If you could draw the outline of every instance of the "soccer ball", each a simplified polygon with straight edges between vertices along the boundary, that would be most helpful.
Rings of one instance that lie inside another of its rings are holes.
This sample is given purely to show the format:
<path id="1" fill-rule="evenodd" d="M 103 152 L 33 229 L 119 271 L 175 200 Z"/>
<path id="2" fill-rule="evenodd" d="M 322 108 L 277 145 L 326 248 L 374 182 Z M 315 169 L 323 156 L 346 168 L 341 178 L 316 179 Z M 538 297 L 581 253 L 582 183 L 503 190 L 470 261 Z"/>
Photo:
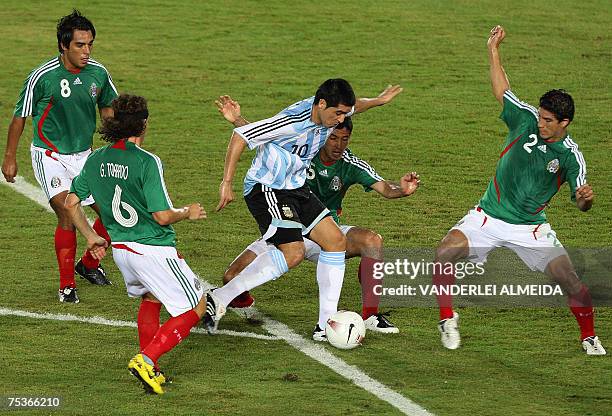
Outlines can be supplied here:
<path id="1" fill-rule="evenodd" d="M 325 328 L 325 332 L 328 342 L 335 347 L 341 349 L 352 349 L 360 345 L 366 334 L 366 328 L 363 320 L 358 313 L 350 311 L 338 311 L 331 316 L 328 320 Z"/>

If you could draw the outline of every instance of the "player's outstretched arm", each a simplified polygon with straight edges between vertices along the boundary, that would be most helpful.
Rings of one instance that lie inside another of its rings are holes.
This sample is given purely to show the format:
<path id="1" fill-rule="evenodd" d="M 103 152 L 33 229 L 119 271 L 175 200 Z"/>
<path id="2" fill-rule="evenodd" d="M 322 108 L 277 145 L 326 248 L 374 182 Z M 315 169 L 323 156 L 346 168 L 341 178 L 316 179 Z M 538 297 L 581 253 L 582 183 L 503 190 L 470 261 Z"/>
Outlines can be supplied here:
<path id="1" fill-rule="evenodd" d="M 7 142 L 2 167 L 2 172 L 6 181 L 9 182 L 14 182 L 18 171 L 18 167 L 16 159 L 16 155 L 19 141 L 24 129 L 26 118 L 13 116 L 8 131 Z"/>
<path id="2" fill-rule="evenodd" d="M 100 260 L 106 255 L 106 249 L 108 246 L 108 242 L 97 234 L 89 224 L 80 204 L 80 200 L 77 195 L 73 193 L 69 193 L 64 204 L 66 209 L 69 211 L 73 224 L 86 239 L 88 249 L 94 258 Z"/>
<path id="3" fill-rule="evenodd" d="M 379 106 L 385 105 L 391 101 L 399 94 L 404 90 L 400 85 L 388 85 L 377 97 L 373 98 L 357 98 L 355 105 L 355 113 L 361 113 L 366 111 L 374 107 Z"/>
<path id="4" fill-rule="evenodd" d="M 240 104 L 227 95 L 223 95 L 218 98 L 215 103 L 219 112 L 225 119 L 236 127 L 240 127 L 249 124 L 249 122 L 241 116 L 241 111 Z"/>
<path id="5" fill-rule="evenodd" d="M 400 180 L 399 184 L 385 180 L 377 182 L 370 187 L 386 198 L 392 199 L 405 197 L 414 194 L 420 185 L 420 176 L 415 171 L 404 175 Z"/>
<path id="6" fill-rule="evenodd" d="M 576 202 L 577 206 L 581 211 L 585 212 L 591 209 L 594 201 L 594 193 L 591 186 L 588 184 L 586 184 L 576 189 Z"/>
<path id="7" fill-rule="evenodd" d="M 246 147 L 246 143 L 238 134 L 234 132 L 230 140 L 226 154 L 223 179 L 220 185 L 220 199 L 215 211 L 218 212 L 234 200 L 233 185 L 233 181 L 235 174 L 237 165 L 241 155 Z"/>
<path id="8" fill-rule="evenodd" d="M 506 35 L 503 27 L 498 25 L 491 29 L 489 38 L 487 43 L 490 67 L 490 76 L 493 94 L 498 101 L 503 104 L 503 95 L 510 87 L 508 79 L 504 69 L 501 63 L 501 59 L 499 53 L 499 47 Z"/>
<path id="9" fill-rule="evenodd" d="M 199 203 L 193 203 L 182 208 L 172 208 L 167 210 L 154 212 L 152 215 L 155 221 L 162 226 L 173 224 L 186 219 L 193 220 L 198 220 L 207 218 L 206 213 Z"/>

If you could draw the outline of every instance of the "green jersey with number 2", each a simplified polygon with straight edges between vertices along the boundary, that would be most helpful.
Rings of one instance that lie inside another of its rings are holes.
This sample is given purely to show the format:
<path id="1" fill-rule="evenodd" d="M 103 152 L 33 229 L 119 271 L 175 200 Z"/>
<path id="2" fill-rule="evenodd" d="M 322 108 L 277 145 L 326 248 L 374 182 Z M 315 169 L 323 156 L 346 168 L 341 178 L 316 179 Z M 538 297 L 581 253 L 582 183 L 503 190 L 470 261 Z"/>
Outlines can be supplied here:
<path id="1" fill-rule="evenodd" d="M 569 183 L 571 200 L 575 200 L 576 189 L 586 183 L 586 163 L 576 144 L 568 134 L 564 139 L 557 141 L 544 140 L 539 135 L 537 109 L 519 100 L 509 89 L 503 96 L 503 110 L 500 117 L 508 125 L 509 131 L 498 161 L 495 174 L 479 204 L 487 214 L 512 224 L 540 224 L 546 222 L 545 208 L 564 182 Z"/>

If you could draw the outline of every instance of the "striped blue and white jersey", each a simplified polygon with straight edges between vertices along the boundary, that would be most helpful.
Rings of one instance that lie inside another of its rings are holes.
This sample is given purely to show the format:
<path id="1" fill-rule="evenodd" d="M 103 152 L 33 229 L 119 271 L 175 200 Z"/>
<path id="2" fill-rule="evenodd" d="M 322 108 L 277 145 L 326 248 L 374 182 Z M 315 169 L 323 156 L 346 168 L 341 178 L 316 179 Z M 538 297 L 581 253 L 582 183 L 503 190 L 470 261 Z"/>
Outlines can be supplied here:
<path id="1" fill-rule="evenodd" d="M 273 117 L 259 121 L 234 129 L 237 134 L 244 139 L 250 150 L 256 149 L 256 154 L 244 180 L 244 195 L 248 194 L 257 183 L 276 189 L 290 190 L 299 188 L 304 185 L 306 178 L 306 172 L 312 159 L 323 146 L 333 129 L 318 125 L 311 121 L 314 97 L 310 97 L 288 107 Z"/>

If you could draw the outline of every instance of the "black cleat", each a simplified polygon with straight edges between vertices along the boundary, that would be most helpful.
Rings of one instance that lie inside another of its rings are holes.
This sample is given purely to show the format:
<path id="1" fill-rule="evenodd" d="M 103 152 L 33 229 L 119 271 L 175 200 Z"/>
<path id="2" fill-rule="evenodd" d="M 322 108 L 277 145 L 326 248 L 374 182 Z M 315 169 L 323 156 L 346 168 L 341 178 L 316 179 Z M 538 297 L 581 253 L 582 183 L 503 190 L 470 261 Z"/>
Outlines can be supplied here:
<path id="1" fill-rule="evenodd" d="M 80 258 L 75 267 L 75 272 L 79 274 L 81 278 L 83 278 L 87 280 L 91 283 L 95 285 L 110 285 L 113 283 L 107 279 L 105 272 L 101 264 L 97 268 L 93 269 L 89 269 L 85 267 L 81 259 Z"/>
<path id="2" fill-rule="evenodd" d="M 220 302 L 213 293 L 214 289 L 205 293 L 206 299 L 206 312 L 203 319 L 204 325 L 206 329 L 209 334 L 214 334 L 217 329 L 218 323 L 221 318 L 225 314 L 226 310 L 225 306 L 222 304 Z"/>
<path id="3" fill-rule="evenodd" d="M 79 299 L 77 293 L 77 289 L 69 286 L 67 286 L 58 291 L 58 297 L 60 302 L 67 303 L 79 303 Z"/>

